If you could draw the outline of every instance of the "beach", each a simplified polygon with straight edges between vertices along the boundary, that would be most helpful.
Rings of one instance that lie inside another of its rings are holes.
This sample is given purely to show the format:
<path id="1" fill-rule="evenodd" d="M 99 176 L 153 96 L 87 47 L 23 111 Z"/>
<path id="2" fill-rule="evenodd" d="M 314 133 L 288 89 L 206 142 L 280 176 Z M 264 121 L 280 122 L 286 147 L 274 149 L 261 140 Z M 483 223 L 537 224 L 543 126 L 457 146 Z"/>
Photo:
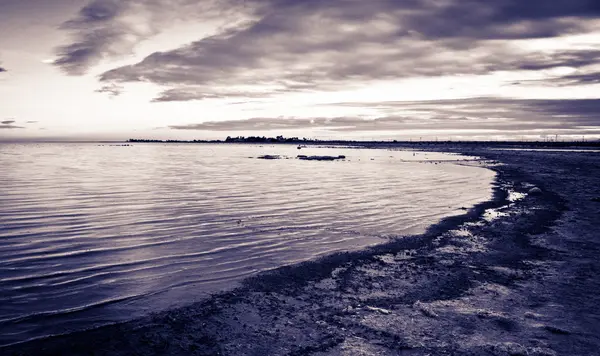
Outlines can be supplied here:
<path id="1" fill-rule="evenodd" d="M 600 239 L 600 154 L 593 152 L 532 151 L 506 151 L 456 145 L 452 147 L 429 147 L 434 151 L 445 150 L 483 158 L 466 164 L 485 165 L 497 172 L 494 199 L 469 209 L 463 216 L 447 218 L 422 235 L 405 237 L 361 251 L 334 254 L 317 260 L 280 268 L 245 280 L 240 288 L 218 294 L 190 306 L 158 313 L 132 321 L 11 346 L 0 350 L 4 355 L 379 355 L 594 355 L 600 347 L 600 297 L 596 293 L 600 288 Z M 530 191 L 537 186 L 541 192 Z"/>

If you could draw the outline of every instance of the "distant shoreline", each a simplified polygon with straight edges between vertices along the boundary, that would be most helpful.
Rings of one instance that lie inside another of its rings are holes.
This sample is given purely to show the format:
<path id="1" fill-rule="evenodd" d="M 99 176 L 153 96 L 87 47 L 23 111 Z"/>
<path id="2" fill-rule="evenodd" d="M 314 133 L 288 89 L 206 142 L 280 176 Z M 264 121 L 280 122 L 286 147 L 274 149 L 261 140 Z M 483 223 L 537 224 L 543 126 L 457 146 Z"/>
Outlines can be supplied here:
<path id="1" fill-rule="evenodd" d="M 251 137 L 231 138 L 229 137 L 225 140 L 165 140 L 143 139 L 129 139 L 124 142 L 131 143 L 182 143 L 189 144 L 200 143 L 223 144 L 274 144 L 313 145 L 338 145 L 353 146 L 373 148 L 391 148 L 395 147 L 408 148 L 425 148 L 440 147 L 457 149 L 473 147 L 482 148 L 499 148 L 503 147 L 520 148 L 600 148 L 600 141 L 410 141 L 388 140 L 384 141 L 362 140 L 322 140 L 289 138 Z"/>
<path id="2" fill-rule="evenodd" d="M 71 141 L 49 140 L 14 140 L 0 141 L 0 144 L 46 144 L 50 143 L 57 144 L 122 144 L 126 143 L 169 144 L 269 144 L 319 146 L 344 146 L 370 148 L 400 148 L 434 150 L 439 148 L 445 151 L 451 150 L 495 148 L 526 148 L 549 149 L 569 148 L 584 149 L 600 149 L 600 140 L 590 141 L 398 141 L 388 140 L 384 141 L 362 140 L 318 140 L 254 141 L 199 140 L 165 140 L 143 139 L 129 139 L 127 140 L 75 140 Z"/>
<path id="3" fill-rule="evenodd" d="M 586 140 L 560 141 L 553 140 L 533 141 L 479 141 L 457 140 L 421 140 L 417 141 L 383 140 L 379 141 L 373 140 L 328 140 L 306 139 L 300 139 L 296 137 L 286 138 L 281 136 L 275 137 L 255 136 L 245 137 L 242 136 L 238 137 L 228 137 L 224 140 L 169 140 L 129 138 L 126 142 L 131 143 L 258 143 L 281 144 L 338 145 L 351 145 L 366 146 L 370 145 L 397 146 L 403 146 L 407 145 L 412 146 L 427 146 L 438 145 L 445 146 L 449 145 L 480 146 L 525 146 L 548 147 L 600 147 L 600 140 L 584 141 Z"/>

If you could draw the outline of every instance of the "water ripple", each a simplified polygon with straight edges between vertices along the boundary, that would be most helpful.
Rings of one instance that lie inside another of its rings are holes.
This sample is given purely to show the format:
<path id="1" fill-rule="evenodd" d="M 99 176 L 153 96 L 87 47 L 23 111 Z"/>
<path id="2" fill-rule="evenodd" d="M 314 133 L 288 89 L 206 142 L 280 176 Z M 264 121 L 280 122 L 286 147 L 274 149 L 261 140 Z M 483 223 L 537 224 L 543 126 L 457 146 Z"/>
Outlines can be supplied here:
<path id="1" fill-rule="evenodd" d="M 262 271 L 344 250 L 355 250 L 402 235 L 419 233 L 441 218 L 462 213 L 461 208 L 489 199 L 493 172 L 473 167 L 460 167 L 451 163 L 465 157 L 430 153 L 424 161 L 422 154 L 413 156 L 412 152 L 334 148 L 305 148 L 303 155 L 347 155 L 348 161 L 328 162 L 289 160 L 267 161 L 247 158 L 268 154 L 294 156 L 298 152 L 293 146 L 208 145 L 137 145 L 130 147 L 112 147 L 83 144 L 4 145 L 0 146 L 0 259 L 0 345 L 137 317 L 149 312 L 194 302 L 213 292 L 232 287 L 243 278 Z M 447 160 L 435 165 L 427 160 Z"/>

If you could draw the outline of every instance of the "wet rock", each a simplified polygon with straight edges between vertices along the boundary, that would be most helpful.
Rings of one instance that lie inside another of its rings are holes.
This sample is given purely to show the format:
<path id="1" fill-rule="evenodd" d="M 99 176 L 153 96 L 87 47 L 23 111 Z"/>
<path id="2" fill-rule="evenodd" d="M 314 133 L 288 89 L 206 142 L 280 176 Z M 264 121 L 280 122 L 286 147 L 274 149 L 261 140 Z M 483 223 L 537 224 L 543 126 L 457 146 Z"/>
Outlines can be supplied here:
<path id="1" fill-rule="evenodd" d="M 525 318 L 530 319 L 538 319 L 542 316 L 541 315 L 536 313 L 530 312 L 525 312 L 524 315 Z"/>
<path id="2" fill-rule="evenodd" d="M 265 155 L 257 157 L 259 159 L 266 159 L 268 160 L 281 159 L 281 156 L 277 155 Z"/>
<path id="3" fill-rule="evenodd" d="M 531 349 L 530 348 L 528 355 L 531 356 L 557 356 L 557 353 L 549 348 L 536 347 Z"/>
<path id="4" fill-rule="evenodd" d="M 388 315 L 392 313 L 391 311 L 386 309 L 374 307 L 368 306 L 367 305 L 365 309 L 372 311 L 378 312 L 385 315 Z"/>
<path id="5" fill-rule="evenodd" d="M 342 313 L 349 314 L 356 314 L 356 310 L 352 306 L 349 306 L 345 307 L 342 311 Z"/>
<path id="6" fill-rule="evenodd" d="M 528 194 L 533 195 L 540 195 L 542 194 L 542 190 L 541 189 L 537 187 L 535 187 L 531 188 L 528 192 Z"/>
<path id="7" fill-rule="evenodd" d="M 417 301 L 413 304 L 413 308 L 420 311 L 423 314 L 428 317 L 433 318 L 438 318 L 439 316 L 430 306 L 419 301 Z"/>
<path id="8" fill-rule="evenodd" d="M 498 355 L 523 356 L 529 355 L 528 354 L 527 348 L 520 344 L 512 342 L 505 342 L 494 345 L 493 350 L 493 354 Z"/>
<path id="9" fill-rule="evenodd" d="M 570 335 L 571 333 L 570 331 L 553 326 L 548 325 L 544 327 L 544 329 L 554 334 L 563 335 Z"/>
<path id="10" fill-rule="evenodd" d="M 297 158 L 301 160 L 307 160 L 326 161 L 331 161 L 340 159 L 344 159 L 347 158 L 343 155 L 335 156 L 312 156 L 302 155 L 298 155 Z"/>

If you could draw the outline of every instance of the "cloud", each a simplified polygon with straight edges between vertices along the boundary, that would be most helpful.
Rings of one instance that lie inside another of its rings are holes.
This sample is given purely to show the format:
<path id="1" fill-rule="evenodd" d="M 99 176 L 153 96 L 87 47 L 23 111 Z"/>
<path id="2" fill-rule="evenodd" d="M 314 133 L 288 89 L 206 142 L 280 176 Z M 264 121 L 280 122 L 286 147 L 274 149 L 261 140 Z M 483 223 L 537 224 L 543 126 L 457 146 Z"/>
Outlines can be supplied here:
<path id="1" fill-rule="evenodd" d="M 314 118 L 279 117 L 275 118 L 255 118 L 244 120 L 217 121 L 183 125 L 173 125 L 168 127 L 177 130 L 196 130 L 234 132 L 239 131 L 261 131 L 324 129 L 334 132 L 372 132 L 376 131 L 399 132 L 410 130 L 450 130 L 501 131 L 519 135 L 521 131 L 537 132 L 541 130 L 553 134 L 582 133 L 587 134 L 600 133 L 600 99 L 545 100 L 486 98 L 474 99 L 421 101 L 413 102 L 351 103 L 338 103 L 337 106 L 368 107 L 379 109 L 388 113 L 378 118 L 348 117 Z"/>
<path id="2" fill-rule="evenodd" d="M 248 0 L 247 4 L 254 20 L 173 50 L 153 53 L 138 63 L 113 69 L 102 74 L 101 81 L 110 83 L 149 82 L 168 87 L 155 101 L 217 99 L 233 86 L 253 84 L 254 90 L 266 95 L 299 90 L 333 90 L 373 80 L 409 77 L 463 74 L 481 74 L 502 70 L 540 70 L 561 66 L 581 67 L 596 63 L 600 49 L 585 49 L 566 51 L 534 51 L 512 44 L 514 40 L 549 37 L 586 31 L 587 23 L 600 15 L 600 10 L 595 2 L 580 0 L 535 1 L 523 2 L 519 0 L 477 1 L 450 0 L 442 2 L 422 0 L 397 1 L 387 0 L 368 2 L 335 0 L 329 1 L 309 0 L 301 2 L 293 0 Z"/>
<path id="3" fill-rule="evenodd" d="M 0 121 L 0 129 L 18 129 L 25 128 L 20 126 L 14 125 L 16 122 L 16 121 L 12 119 L 8 119 L 10 120 L 6 120 Z"/>
<path id="4" fill-rule="evenodd" d="M 558 78 L 556 81 L 563 85 L 568 85 L 591 84 L 596 84 L 600 83 L 600 72 L 593 72 L 595 73 L 583 74 L 569 75 Z"/>
<path id="5" fill-rule="evenodd" d="M 565 76 L 560 79 L 563 85 L 568 85 L 591 84 L 596 84 L 600 83 L 600 72 L 596 72 L 594 73 L 587 74 L 573 75 Z"/>
<path id="6" fill-rule="evenodd" d="M 156 102 L 183 101 L 194 100 L 217 99 L 262 99 L 269 98 L 278 93 L 289 92 L 284 90 L 258 91 L 227 90 L 217 91 L 213 89 L 209 90 L 203 87 L 198 87 L 190 86 L 188 87 L 176 88 L 163 91 L 159 96 L 151 101 Z"/>
<path id="7" fill-rule="evenodd" d="M 543 0 L 533 0 L 525 2 L 518 0 L 499 0 L 491 2 L 474 0 L 468 1 L 457 1 L 447 1 L 444 6 L 434 2 L 429 2 L 431 11 L 421 12 L 410 18 L 410 24 L 426 37 L 463 37 L 483 39 L 519 39 L 553 37 L 579 29 L 578 21 L 597 18 L 600 14 L 600 7 L 592 1 L 586 0 L 560 0 L 554 1 L 550 4 Z"/>
<path id="8" fill-rule="evenodd" d="M 115 83 L 110 83 L 110 84 L 103 86 L 99 89 L 94 92 L 103 93 L 108 93 L 110 97 L 115 97 L 121 95 L 123 91 L 124 87 Z"/>
<path id="9" fill-rule="evenodd" d="M 116 1 L 108 0 L 96 0 L 91 2 L 80 10 L 77 17 L 64 23 L 61 28 L 75 32 L 75 41 L 68 45 L 60 47 L 57 52 L 58 57 L 54 62 L 55 65 L 61 67 L 66 73 L 74 75 L 84 73 L 88 67 L 95 64 L 104 57 L 115 53 L 114 45 L 122 41 L 129 31 L 123 25 L 115 23 L 116 16 L 125 9 L 125 5 Z"/>
<path id="10" fill-rule="evenodd" d="M 334 118 L 290 118 L 280 117 L 278 118 L 253 118 L 246 120 L 235 120 L 215 122 L 206 122 L 197 124 L 181 125 L 173 125 L 168 127 L 177 130 L 196 130 L 219 131 L 259 131 L 282 130 L 296 129 L 319 128 L 330 128 L 335 129 L 350 126 L 362 125 L 366 121 L 359 118 L 346 118 L 342 117 Z"/>
<path id="11" fill-rule="evenodd" d="M 13 120 L 8 120 L 0 122 L 0 129 L 20 129 L 25 128 L 20 126 L 14 125 L 15 121 Z"/>
<path id="12" fill-rule="evenodd" d="M 234 2 L 234 0 L 227 1 L 207 0 L 203 1 L 181 0 L 160 1 L 156 0 L 92 0 L 80 9 L 76 17 L 63 23 L 61 28 L 72 33 L 72 42 L 56 49 L 57 59 L 52 63 L 70 75 L 83 75 L 92 67 L 104 59 L 119 57 L 133 53 L 135 47 L 141 42 L 157 34 L 176 20 L 183 19 L 195 16 L 197 20 L 217 17 L 228 11 L 225 8 L 216 13 L 214 3 L 221 3 L 225 6 Z M 241 2 L 244 0 L 235 0 Z"/>
<path id="13" fill-rule="evenodd" d="M 363 108 L 372 108 L 389 115 L 410 115 L 414 117 L 446 118 L 459 117 L 468 118 L 469 125 L 479 127 L 477 128 L 509 125 L 518 130 L 522 125 L 544 128 L 573 128 L 587 126 L 600 127 L 600 99 L 564 99 L 556 100 L 534 99 L 476 98 L 471 99 L 415 101 L 397 101 L 373 103 L 361 103 L 353 102 L 332 104 L 336 106 Z M 444 125 L 444 123 L 436 123 L 436 128 Z"/>
<path id="14" fill-rule="evenodd" d="M 583 85 L 600 84 L 600 71 L 596 71 L 592 70 L 585 73 L 571 74 L 567 75 L 559 76 L 552 78 L 536 80 L 526 80 L 513 83 L 511 84 L 516 85 L 528 85 L 532 84 L 536 85 L 540 83 L 545 85 L 562 86 L 574 86 Z"/>
<path id="15" fill-rule="evenodd" d="M 521 59 L 521 63 L 515 62 L 515 69 L 530 70 L 541 70 L 560 67 L 570 67 L 575 68 L 584 67 L 596 64 L 600 64 L 600 49 L 573 50 L 556 52 L 549 55 L 548 53 L 535 53 Z"/>

